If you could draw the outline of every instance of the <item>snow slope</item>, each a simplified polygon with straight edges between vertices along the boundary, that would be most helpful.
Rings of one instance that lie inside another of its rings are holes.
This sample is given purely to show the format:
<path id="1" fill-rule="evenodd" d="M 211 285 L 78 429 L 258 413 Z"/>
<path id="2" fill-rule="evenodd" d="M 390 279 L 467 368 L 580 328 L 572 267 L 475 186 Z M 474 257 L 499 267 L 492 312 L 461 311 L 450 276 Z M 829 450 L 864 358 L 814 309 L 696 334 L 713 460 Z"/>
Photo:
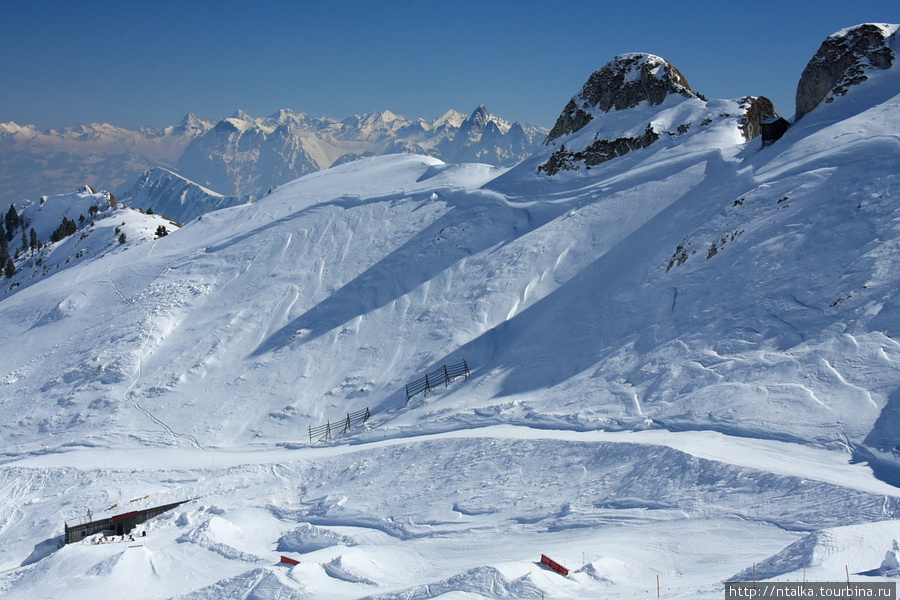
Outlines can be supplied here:
<path id="1" fill-rule="evenodd" d="M 154 167 L 150 169 L 122 196 L 122 200 L 130 205 L 145 208 L 166 216 L 180 223 L 188 222 L 207 212 L 249 202 L 248 198 L 221 195 L 163 168 Z"/>
<path id="2" fill-rule="evenodd" d="M 696 128 L 586 170 L 538 173 L 552 147 L 511 169 L 478 164 L 449 165 L 424 155 L 393 155 L 360 160 L 297 179 L 254 203 L 211 212 L 164 237 L 114 251 L 11 290 L 0 301 L 0 440 L 0 588 L 5 598 L 92 597 L 113 589 L 135 598 L 622 598 L 659 592 L 664 597 L 721 598 L 723 580 L 753 576 L 781 579 L 866 580 L 900 536 L 896 461 L 900 349 L 896 300 L 900 211 L 900 72 L 895 65 L 809 113 L 771 147 L 740 141 L 733 120 Z M 64 524 L 189 499 L 178 508 L 145 524 L 137 540 L 57 546 Z M 407 401 L 404 385 L 441 366 L 466 360 L 472 375 Z M 695 98 L 651 108 L 659 121 L 695 110 Z M 335 440 L 310 444 L 309 428 L 330 422 Z M 337 434 L 348 413 L 369 408 L 372 418 Z M 543 553 L 572 569 L 566 578 L 538 564 Z M 280 567 L 281 554 L 302 562 Z"/>

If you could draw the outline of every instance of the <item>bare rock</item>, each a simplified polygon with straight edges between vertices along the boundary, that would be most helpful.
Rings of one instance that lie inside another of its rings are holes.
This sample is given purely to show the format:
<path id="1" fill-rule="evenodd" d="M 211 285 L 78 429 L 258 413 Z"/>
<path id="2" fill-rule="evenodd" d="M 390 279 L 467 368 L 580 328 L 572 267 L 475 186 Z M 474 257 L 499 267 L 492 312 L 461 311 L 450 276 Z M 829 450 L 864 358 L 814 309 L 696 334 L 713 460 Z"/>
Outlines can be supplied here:
<path id="1" fill-rule="evenodd" d="M 773 104 L 768 98 L 764 97 L 747 96 L 740 100 L 740 105 L 743 112 L 739 127 L 745 141 L 749 141 L 758 137 L 761 133 L 761 123 L 766 120 L 779 116 Z"/>
<path id="2" fill-rule="evenodd" d="M 796 111 L 795 118 L 799 119 L 811 111 L 824 101 L 831 102 L 836 98 L 847 93 L 849 89 L 867 79 L 866 72 L 875 69 L 886 69 L 891 67 L 895 58 L 892 48 L 891 38 L 897 38 L 897 26 L 884 24 L 863 24 L 835 33 L 827 38 L 805 68 L 798 84 L 796 95 Z"/>
<path id="3" fill-rule="evenodd" d="M 702 97 L 693 91 L 682 73 L 668 61 L 655 55 L 643 53 L 632 53 L 618 56 L 600 70 L 592 74 L 579 94 L 567 104 L 547 138 L 547 143 L 584 127 L 593 117 L 591 113 L 597 110 L 605 112 L 632 108 L 645 100 L 651 105 L 661 104 L 669 94 L 677 94 L 687 97 Z"/>

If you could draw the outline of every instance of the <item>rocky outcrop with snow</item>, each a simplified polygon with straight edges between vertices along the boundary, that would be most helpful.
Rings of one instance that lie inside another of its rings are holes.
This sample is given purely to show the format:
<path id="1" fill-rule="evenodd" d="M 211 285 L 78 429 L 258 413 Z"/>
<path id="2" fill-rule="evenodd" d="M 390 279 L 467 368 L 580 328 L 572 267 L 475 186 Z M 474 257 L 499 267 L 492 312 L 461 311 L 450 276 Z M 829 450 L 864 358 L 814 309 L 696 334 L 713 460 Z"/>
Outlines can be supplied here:
<path id="1" fill-rule="evenodd" d="M 715 130 L 716 143 L 743 143 L 760 135 L 760 122 L 777 115 L 774 105 L 767 98 L 750 96 L 733 101 L 708 101 L 701 95 L 692 90 L 683 74 L 669 62 L 655 55 L 633 53 L 618 56 L 604 67 L 591 75 L 579 94 L 569 101 L 547 138 L 546 144 L 554 148 L 537 167 L 538 172 L 553 175 L 562 170 L 568 171 L 593 167 L 638 149 L 646 148 L 662 139 L 678 137 L 680 143 L 687 138 Z"/>
<path id="2" fill-rule="evenodd" d="M 608 64 L 591 75 L 579 94 L 569 101 L 546 139 L 548 143 L 563 136 L 580 130 L 599 113 L 632 108 L 645 101 L 652 105 L 660 105 L 669 94 L 677 94 L 687 98 L 700 98 L 691 88 L 683 74 L 668 61 L 652 54 L 631 53 L 617 56 Z"/>
<path id="3" fill-rule="evenodd" d="M 805 68 L 797 87 L 795 119 L 800 119 L 823 102 L 830 103 L 837 97 L 845 95 L 854 86 L 866 80 L 870 71 L 890 68 L 895 62 L 896 49 L 900 43 L 897 32 L 899 26 L 895 25 L 869 23 L 842 30 L 828 37 Z"/>

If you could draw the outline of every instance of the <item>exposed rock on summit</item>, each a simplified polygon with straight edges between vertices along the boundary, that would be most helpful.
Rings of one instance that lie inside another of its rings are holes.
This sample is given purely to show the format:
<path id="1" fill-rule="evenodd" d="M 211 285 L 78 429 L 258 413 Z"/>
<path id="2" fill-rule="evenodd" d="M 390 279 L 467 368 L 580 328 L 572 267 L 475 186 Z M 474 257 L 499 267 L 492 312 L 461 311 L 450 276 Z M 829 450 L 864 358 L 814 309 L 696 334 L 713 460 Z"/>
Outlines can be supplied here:
<path id="1" fill-rule="evenodd" d="M 806 115 L 824 101 L 828 103 L 847 93 L 849 89 L 868 79 L 866 72 L 875 69 L 888 69 L 893 65 L 895 57 L 894 48 L 900 45 L 897 25 L 877 24 L 863 24 L 835 33 L 827 38 L 803 71 L 796 91 L 796 120 Z"/>
<path id="2" fill-rule="evenodd" d="M 760 135 L 762 121 L 778 115 L 771 101 L 763 97 L 749 96 L 736 100 L 722 100 L 710 101 L 692 90 L 683 74 L 665 59 L 649 54 L 622 54 L 591 76 L 579 94 L 569 101 L 546 140 L 545 145 L 558 146 L 537 168 L 538 173 L 553 175 L 562 170 L 571 171 L 596 166 L 636 150 L 649 147 L 662 139 L 685 138 L 705 140 L 700 144 L 737 144 L 751 140 Z M 666 144 L 682 143 L 674 140 Z"/>
<path id="3" fill-rule="evenodd" d="M 592 74 L 579 94 L 570 100 L 547 137 L 548 143 L 564 135 L 578 131 L 592 120 L 596 111 L 608 112 L 613 109 L 620 110 L 631 108 L 646 100 L 651 105 L 661 104 L 669 94 L 678 94 L 685 97 L 701 97 L 693 91 L 682 73 L 668 61 L 655 55 L 643 53 L 632 53 L 618 56 L 601 69 Z"/>

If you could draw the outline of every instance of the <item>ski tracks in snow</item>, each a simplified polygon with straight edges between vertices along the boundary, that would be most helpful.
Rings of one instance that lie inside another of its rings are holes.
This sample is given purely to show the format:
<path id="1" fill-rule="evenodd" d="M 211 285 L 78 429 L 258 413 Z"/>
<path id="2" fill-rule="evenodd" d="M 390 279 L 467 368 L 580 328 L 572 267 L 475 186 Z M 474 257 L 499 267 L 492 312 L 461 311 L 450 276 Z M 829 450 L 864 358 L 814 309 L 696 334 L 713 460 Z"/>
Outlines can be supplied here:
<path id="1" fill-rule="evenodd" d="M 147 346 L 155 328 L 152 317 L 150 317 L 151 325 L 144 340 L 138 355 L 138 367 L 136 376 L 123 393 L 123 399 L 129 400 L 136 409 L 142 413 L 154 423 L 160 427 L 170 436 L 177 441 L 180 440 L 186 441 L 192 445 L 196 449 L 205 449 L 193 435 L 179 433 L 175 431 L 169 426 L 150 412 L 139 403 L 132 392 L 133 389 L 141 378 L 143 373 L 143 362 Z"/>

